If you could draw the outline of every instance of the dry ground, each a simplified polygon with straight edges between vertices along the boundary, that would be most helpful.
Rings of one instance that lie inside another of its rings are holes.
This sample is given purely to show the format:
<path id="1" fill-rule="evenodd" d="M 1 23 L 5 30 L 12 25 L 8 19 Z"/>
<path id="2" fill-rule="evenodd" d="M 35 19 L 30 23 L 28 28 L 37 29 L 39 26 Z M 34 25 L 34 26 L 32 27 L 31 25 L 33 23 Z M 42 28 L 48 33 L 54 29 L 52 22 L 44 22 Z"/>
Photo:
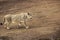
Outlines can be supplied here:
<path id="1" fill-rule="evenodd" d="M 3 22 L 3 20 L 2 20 L 3 18 L 2 18 L 5 15 L 10 13 L 10 14 L 17 14 L 17 13 L 21 13 L 21 12 L 30 12 L 33 15 L 33 18 L 32 21 L 29 22 L 27 22 L 28 25 L 30 25 L 30 29 L 20 28 L 20 29 L 16 29 L 16 28 L 14 28 L 10 30 L 7 30 L 3 28 L 3 26 L 0 27 L 0 36 L 1 36 L 1 38 L 3 38 L 4 40 L 43 40 L 44 37 L 46 40 L 48 40 L 48 39 L 52 39 L 52 40 L 56 38 L 60 38 L 60 34 L 59 33 L 60 33 L 60 0 L 9 0 L 10 1 L 6 0 L 4 1 L 4 0 L 2 0 L 0 1 L 0 22 Z M 2 17 L 1 17 L 2 16 Z"/>

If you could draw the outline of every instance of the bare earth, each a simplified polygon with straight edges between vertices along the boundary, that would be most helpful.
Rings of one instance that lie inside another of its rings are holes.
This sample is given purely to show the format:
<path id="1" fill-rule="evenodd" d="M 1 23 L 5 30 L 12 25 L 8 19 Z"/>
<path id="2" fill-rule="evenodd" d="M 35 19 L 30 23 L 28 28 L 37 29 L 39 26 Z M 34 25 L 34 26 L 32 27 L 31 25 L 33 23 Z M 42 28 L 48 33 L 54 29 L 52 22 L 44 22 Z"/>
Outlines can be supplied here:
<path id="1" fill-rule="evenodd" d="M 3 28 L 3 24 L 1 27 L 0 25 L 0 35 L 1 39 L 6 40 L 43 40 L 43 38 L 50 40 L 48 39 L 50 39 L 54 40 L 52 39 L 60 38 L 60 0 L 8 0 L 10 1 L 6 0 L 0 0 L 0 22 L 3 22 L 3 20 L 2 20 L 4 15 L 9 14 L 15 14 L 23 12 L 30 12 L 33 16 L 33 17 L 32 21 L 27 22 L 27 24 L 31 27 L 29 29 L 21 28 L 20 29 L 14 28 L 10 30 L 7 30 Z"/>

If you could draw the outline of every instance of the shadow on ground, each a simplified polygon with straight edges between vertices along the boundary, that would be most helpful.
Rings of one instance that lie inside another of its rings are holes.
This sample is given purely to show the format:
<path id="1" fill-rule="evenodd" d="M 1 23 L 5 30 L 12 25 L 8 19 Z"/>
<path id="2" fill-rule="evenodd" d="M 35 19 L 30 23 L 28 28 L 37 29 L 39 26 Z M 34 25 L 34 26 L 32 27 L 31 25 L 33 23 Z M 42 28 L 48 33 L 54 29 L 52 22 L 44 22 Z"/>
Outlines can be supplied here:
<path id="1" fill-rule="evenodd" d="M 0 40 L 13 40 L 11 37 L 5 36 L 0 36 Z"/>

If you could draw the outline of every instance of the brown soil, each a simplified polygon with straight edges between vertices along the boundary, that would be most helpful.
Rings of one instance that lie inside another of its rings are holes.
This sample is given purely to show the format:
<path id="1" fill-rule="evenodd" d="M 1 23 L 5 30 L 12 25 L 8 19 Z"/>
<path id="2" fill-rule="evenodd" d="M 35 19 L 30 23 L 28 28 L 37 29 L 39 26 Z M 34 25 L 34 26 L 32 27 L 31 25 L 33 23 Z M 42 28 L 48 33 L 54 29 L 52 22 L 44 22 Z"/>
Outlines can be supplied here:
<path id="1" fill-rule="evenodd" d="M 3 22 L 3 20 L 2 20 L 4 15 L 9 14 L 15 14 L 23 12 L 30 12 L 33 16 L 33 17 L 32 21 L 27 22 L 28 25 L 30 25 L 30 28 L 28 29 L 22 28 L 18 29 L 14 28 L 10 30 L 7 30 L 3 28 L 3 24 L 1 27 L 0 25 L 0 35 L 1 39 L 6 40 L 41 40 L 39 39 L 43 40 L 43 38 L 48 39 L 53 39 L 60 38 L 60 33 L 59 35 L 60 31 L 60 0 L 8 0 L 10 1 L 7 0 L 3 1 L 5 0 L 1 0 L 0 3 L 0 22 Z"/>

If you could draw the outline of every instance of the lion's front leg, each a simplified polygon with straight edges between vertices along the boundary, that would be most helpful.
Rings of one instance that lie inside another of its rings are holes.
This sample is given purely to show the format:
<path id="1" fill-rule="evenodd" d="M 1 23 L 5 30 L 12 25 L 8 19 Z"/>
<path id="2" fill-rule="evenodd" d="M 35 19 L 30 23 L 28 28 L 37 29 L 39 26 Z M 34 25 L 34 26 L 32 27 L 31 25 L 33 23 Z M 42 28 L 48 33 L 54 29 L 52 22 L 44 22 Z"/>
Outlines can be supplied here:
<path id="1" fill-rule="evenodd" d="M 26 27 L 27 30 L 29 27 L 26 23 L 27 22 L 23 22 L 23 26 Z"/>
<path id="2" fill-rule="evenodd" d="M 30 26 L 26 26 L 26 29 L 30 28 L 28 27 Z"/>

